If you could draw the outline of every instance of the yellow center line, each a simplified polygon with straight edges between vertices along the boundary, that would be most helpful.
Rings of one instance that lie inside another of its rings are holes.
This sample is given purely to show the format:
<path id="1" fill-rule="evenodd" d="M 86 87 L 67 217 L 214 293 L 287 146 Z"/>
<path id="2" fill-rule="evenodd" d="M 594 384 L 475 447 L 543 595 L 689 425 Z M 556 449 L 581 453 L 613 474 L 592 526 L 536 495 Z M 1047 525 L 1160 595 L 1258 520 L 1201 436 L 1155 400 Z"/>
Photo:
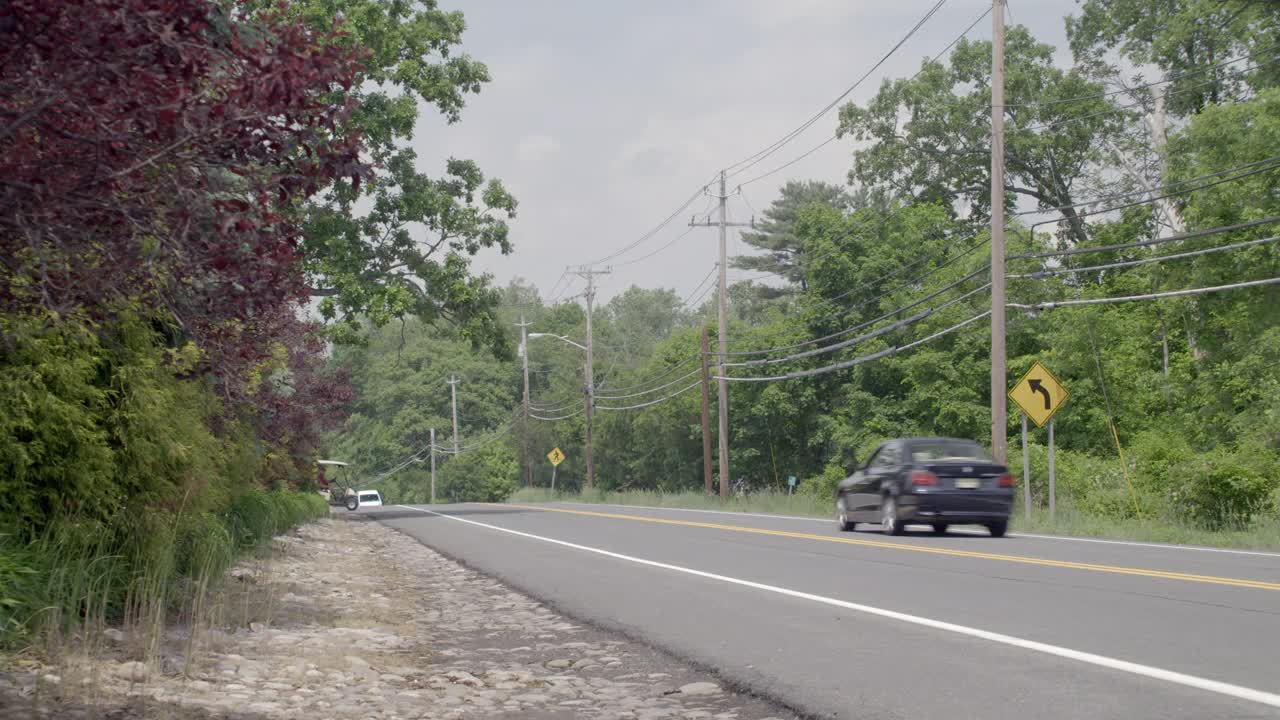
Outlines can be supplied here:
<path id="1" fill-rule="evenodd" d="M 843 537 L 715 523 L 679 520 L 646 516 L 503 503 L 502 507 L 615 519 L 746 533 L 924 553 L 1100 572 L 1278 591 L 1280 583 L 1138 568 L 1037 558 L 1033 557 L 952 549 L 934 546 L 914 545 L 858 538 Z"/>

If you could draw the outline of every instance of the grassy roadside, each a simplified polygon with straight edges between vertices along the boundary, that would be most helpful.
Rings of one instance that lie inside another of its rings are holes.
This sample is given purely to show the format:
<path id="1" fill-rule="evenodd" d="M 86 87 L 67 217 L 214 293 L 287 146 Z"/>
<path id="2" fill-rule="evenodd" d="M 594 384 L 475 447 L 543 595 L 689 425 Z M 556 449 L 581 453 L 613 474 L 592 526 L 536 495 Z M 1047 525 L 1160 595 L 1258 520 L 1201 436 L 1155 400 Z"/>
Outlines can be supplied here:
<path id="1" fill-rule="evenodd" d="M 63 522 L 53 525 L 33 541 L 21 541 L 17 533 L 0 531 L 0 661 L 6 652 L 41 652 L 54 656 L 70 650 L 93 651 L 105 629 L 117 625 L 138 639 L 138 655 L 143 658 L 153 655 L 166 623 L 174 618 L 189 621 L 202 614 L 210 589 L 237 559 L 263 546 L 274 536 L 329 513 L 327 503 L 315 492 L 267 492 L 254 490 L 238 496 L 221 512 L 166 512 L 158 510 L 123 516 L 114 523 Z"/>
<path id="2" fill-rule="evenodd" d="M 1210 531 L 1154 519 L 1115 519 L 1084 514 L 1070 508 L 1059 507 L 1055 523 L 1050 523 L 1046 509 L 1034 509 L 1029 517 L 1018 512 L 1013 519 L 1014 532 L 1145 542 L 1197 545 L 1238 549 L 1280 550 L 1280 520 L 1273 517 L 1262 519 L 1246 530 Z M 730 499 L 725 503 L 697 492 L 665 493 L 644 491 L 628 492 L 591 491 L 576 494 L 554 493 L 542 488 L 525 489 L 516 492 L 508 502 L 552 502 L 556 501 L 759 513 L 818 518 L 832 517 L 833 510 L 829 500 L 808 495 L 762 494 Z"/>

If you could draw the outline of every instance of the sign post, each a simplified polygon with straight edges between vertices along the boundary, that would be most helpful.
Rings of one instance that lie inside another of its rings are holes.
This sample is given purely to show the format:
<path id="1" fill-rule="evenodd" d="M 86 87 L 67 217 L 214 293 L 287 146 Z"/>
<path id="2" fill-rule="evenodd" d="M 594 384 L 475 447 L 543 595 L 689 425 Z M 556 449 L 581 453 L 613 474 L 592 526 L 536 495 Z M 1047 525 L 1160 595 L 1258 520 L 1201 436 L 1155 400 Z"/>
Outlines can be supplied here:
<path id="1" fill-rule="evenodd" d="M 562 463 L 565 458 L 564 454 L 558 447 L 554 447 L 547 455 L 548 460 L 553 464 L 553 470 L 551 480 L 551 490 L 553 494 L 555 490 L 555 483 L 558 465 Z"/>
<path id="2" fill-rule="evenodd" d="M 1049 513 L 1050 525 L 1054 524 L 1056 512 L 1055 503 L 1056 496 L 1055 487 L 1055 445 L 1054 430 L 1055 428 L 1053 418 L 1050 417 L 1048 431 L 1048 465 Z"/>
<path id="3" fill-rule="evenodd" d="M 788 495 L 791 496 L 797 484 L 797 477 L 794 475 L 788 475 Z"/>
<path id="4" fill-rule="evenodd" d="M 1029 417 L 1041 429 L 1048 423 L 1048 499 L 1050 522 L 1054 522 L 1056 509 L 1055 486 L 1055 436 L 1054 416 L 1064 403 L 1069 393 L 1063 384 L 1041 362 L 1037 360 L 1009 392 L 1009 398 L 1019 406 L 1023 413 L 1024 497 L 1028 512 L 1030 504 L 1029 485 L 1029 463 L 1026 446 L 1026 421 Z"/>
<path id="5" fill-rule="evenodd" d="M 1023 474 L 1024 516 L 1029 517 L 1031 513 L 1031 504 L 1030 475 L 1028 445 L 1028 420 L 1025 412 L 1021 414 L 1021 427 Z"/>

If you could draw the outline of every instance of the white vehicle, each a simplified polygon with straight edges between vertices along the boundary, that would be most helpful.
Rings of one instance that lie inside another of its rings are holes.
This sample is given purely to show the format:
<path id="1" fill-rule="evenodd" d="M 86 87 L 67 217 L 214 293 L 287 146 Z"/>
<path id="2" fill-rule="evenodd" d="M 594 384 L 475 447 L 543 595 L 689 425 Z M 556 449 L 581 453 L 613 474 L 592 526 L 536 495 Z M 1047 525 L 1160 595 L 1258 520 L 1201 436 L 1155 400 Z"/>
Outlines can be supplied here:
<path id="1" fill-rule="evenodd" d="M 380 494 L 375 490 L 360 490 L 355 493 L 355 495 L 348 497 L 346 505 L 349 510 L 355 510 L 360 507 L 381 507 L 383 504 Z"/>

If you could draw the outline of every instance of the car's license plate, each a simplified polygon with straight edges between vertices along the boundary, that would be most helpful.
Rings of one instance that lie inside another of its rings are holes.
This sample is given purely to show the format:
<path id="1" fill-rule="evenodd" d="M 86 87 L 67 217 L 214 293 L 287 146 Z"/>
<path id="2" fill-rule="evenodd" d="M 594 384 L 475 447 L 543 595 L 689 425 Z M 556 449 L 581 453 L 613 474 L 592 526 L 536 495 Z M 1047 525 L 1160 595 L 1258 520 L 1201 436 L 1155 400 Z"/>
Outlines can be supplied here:
<path id="1" fill-rule="evenodd" d="M 981 485 L 981 481 L 976 478 L 960 478 L 955 481 L 955 487 L 961 489 L 972 489 L 977 488 Z"/>

